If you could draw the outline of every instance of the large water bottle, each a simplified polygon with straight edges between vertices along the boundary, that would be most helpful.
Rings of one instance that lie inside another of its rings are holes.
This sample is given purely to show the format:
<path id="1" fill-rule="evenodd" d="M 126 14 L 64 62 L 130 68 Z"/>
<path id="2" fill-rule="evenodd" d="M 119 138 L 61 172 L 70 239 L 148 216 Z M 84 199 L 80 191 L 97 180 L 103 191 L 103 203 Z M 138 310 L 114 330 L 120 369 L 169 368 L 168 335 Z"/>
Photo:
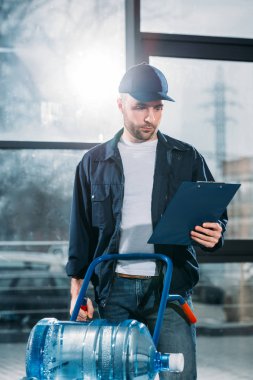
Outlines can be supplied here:
<path id="1" fill-rule="evenodd" d="M 119 323 L 110 323 L 105 320 L 96 320 L 88 322 L 61 322 L 53 318 L 43 319 L 37 323 L 31 332 L 28 342 L 26 356 L 26 376 L 40 380 L 71 380 L 95 380 L 99 379 L 108 380 L 154 379 L 157 373 L 163 371 L 182 372 L 184 364 L 183 354 L 162 354 L 157 352 L 149 332 L 145 325 L 134 320 L 129 320 Z"/>

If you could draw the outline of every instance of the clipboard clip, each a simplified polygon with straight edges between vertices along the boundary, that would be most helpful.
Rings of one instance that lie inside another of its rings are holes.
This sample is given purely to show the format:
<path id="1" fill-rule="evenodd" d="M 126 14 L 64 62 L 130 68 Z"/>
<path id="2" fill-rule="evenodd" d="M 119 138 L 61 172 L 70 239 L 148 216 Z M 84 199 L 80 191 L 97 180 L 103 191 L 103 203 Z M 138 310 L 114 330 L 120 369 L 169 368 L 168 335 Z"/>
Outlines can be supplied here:
<path id="1" fill-rule="evenodd" d="M 225 184 L 225 182 L 208 181 L 207 181 L 195 181 L 199 184 L 197 186 L 198 188 L 202 187 L 200 186 L 201 184 L 210 183 L 218 185 L 219 188 L 223 188 L 223 187 Z"/>

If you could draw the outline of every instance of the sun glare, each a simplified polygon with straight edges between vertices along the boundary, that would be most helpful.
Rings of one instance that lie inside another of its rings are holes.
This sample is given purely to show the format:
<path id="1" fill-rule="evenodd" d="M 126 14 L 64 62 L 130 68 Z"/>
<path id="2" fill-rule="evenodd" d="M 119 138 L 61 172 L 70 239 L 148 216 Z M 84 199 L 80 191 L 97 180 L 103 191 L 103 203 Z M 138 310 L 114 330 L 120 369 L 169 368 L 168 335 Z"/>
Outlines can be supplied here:
<path id="1" fill-rule="evenodd" d="M 118 85 L 122 71 L 119 60 L 113 59 L 114 57 L 109 58 L 108 56 L 99 50 L 99 52 L 93 51 L 86 53 L 80 51 L 67 57 L 65 67 L 65 72 L 70 94 L 78 103 L 82 103 L 85 101 L 94 101 L 94 99 L 105 99 L 113 95 L 117 96 Z"/>

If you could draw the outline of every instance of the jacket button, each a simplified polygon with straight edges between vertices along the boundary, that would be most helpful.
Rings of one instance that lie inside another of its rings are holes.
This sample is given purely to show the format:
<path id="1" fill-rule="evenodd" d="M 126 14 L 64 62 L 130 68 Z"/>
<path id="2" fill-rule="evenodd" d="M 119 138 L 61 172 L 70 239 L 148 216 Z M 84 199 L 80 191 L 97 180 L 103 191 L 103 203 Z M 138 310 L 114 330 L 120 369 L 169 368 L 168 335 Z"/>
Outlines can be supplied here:
<path id="1" fill-rule="evenodd" d="M 94 199 L 95 197 L 95 195 L 92 195 L 91 198 Z"/>

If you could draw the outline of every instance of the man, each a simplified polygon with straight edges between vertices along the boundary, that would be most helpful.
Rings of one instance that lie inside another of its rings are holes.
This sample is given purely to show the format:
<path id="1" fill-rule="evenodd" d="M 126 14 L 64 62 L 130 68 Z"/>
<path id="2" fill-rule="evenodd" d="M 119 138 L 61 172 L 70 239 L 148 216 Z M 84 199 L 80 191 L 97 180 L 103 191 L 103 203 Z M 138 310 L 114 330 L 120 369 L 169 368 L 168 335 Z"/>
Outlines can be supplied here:
<path id="1" fill-rule="evenodd" d="M 67 266 L 67 274 L 72 277 L 71 286 L 71 313 L 88 266 L 94 258 L 107 253 L 162 253 L 172 258 L 174 266 L 170 294 L 182 294 L 191 305 L 191 292 L 199 277 L 195 252 L 192 246 L 158 245 L 146 244 L 154 228 L 182 181 L 212 181 L 213 178 L 203 158 L 192 146 L 165 135 L 157 130 L 163 113 L 163 100 L 174 101 L 168 94 L 168 87 L 166 79 L 162 72 L 153 66 L 144 63 L 130 68 L 122 78 L 119 89 L 118 107 L 123 116 L 124 128 L 111 140 L 92 149 L 86 153 L 77 168 L 75 182 L 71 217 L 69 255 Z M 162 267 L 155 261 L 121 261 L 115 262 L 107 262 L 100 265 L 92 279 L 95 289 L 95 295 L 101 317 L 115 321 L 130 319 L 136 319 L 145 323 L 152 333 L 155 325 L 162 286 Z M 166 373 L 160 374 L 160 378 L 189 380 L 196 379 L 195 325 L 191 325 L 178 313 L 177 305 L 172 303 L 167 306 L 158 347 L 160 352 L 182 352 L 185 357 L 185 368 L 183 373 L 179 375 Z M 204 249 L 212 251 L 222 246 L 227 217 L 225 212 L 221 219 L 215 223 L 207 222 L 189 232 L 192 239 Z M 92 301 L 88 299 L 87 312 L 80 310 L 77 320 L 85 320 L 93 315 Z"/>

